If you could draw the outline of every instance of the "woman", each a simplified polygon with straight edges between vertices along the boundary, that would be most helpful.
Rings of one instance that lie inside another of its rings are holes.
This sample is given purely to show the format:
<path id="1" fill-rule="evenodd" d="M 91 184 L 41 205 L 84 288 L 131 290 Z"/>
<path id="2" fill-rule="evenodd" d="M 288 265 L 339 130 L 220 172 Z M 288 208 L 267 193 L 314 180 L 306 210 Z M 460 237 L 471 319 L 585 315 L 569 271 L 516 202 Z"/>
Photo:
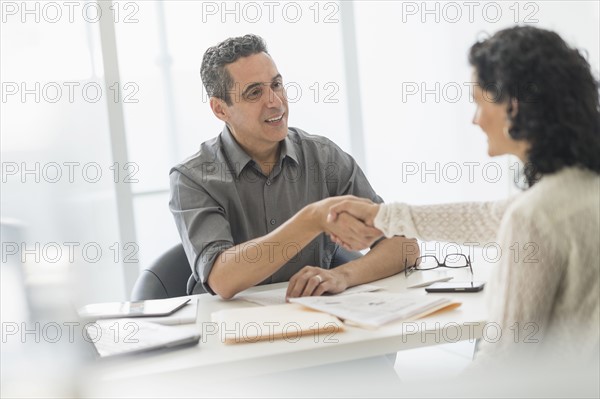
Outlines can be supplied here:
<path id="1" fill-rule="evenodd" d="M 512 154 L 523 160 L 528 189 L 514 197 L 500 202 L 415 206 L 399 203 L 380 206 L 361 199 L 351 199 L 331 208 L 330 217 L 334 220 L 339 213 L 346 212 L 381 231 L 386 236 L 401 235 L 427 240 L 486 243 L 495 240 L 501 245 L 503 255 L 486 289 L 490 305 L 490 320 L 500 325 L 503 336 L 497 344 L 485 343 L 483 353 L 515 353 L 504 349 L 518 349 L 520 353 L 538 354 L 544 349 L 553 356 L 582 356 L 591 360 L 598 357 L 599 340 L 600 216 L 600 110 L 598 99 L 598 84 L 592 75 L 589 64 L 578 51 L 569 47 L 556 33 L 531 27 L 515 27 L 500 31 L 490 38 L 472 46 L 469 57 L 478 86 L 473 90 L 477 109 L 473 123 L 479 125 L 488 138 L 489 156 Z M 351 249 L 356 237 L 349 231 L 344 237 L 333 237 L 338 243 Z"/>

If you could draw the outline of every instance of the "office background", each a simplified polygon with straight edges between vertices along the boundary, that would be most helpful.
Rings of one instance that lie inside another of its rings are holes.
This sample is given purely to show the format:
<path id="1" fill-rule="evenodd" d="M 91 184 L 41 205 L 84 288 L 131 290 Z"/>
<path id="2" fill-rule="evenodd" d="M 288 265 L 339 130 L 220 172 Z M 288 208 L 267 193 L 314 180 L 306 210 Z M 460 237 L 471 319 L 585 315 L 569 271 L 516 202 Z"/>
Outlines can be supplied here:
<path id="1" fill-rule="evenodd" d="M 168 174 L 170 167 L 196 152 L 200 143 L 218 134 L 223 126 L 211 113 L 198 71 L 204 50 L 227 37 L 253 33 L 263 36 L 286 84 L 290 105 L 289 124 L 332 139 L 357 159 L 374 187 L 385 200 L 418 203 L 501 199 L 514 192 L 519 166 L 513 158 L 488 158 L 485 135 L 471 122 L 475 108 L 469 95 L 472 80 L 466 52 L 475 40 L 517 23 L 556 30 L 571 44 L 585 51 L 596 76 L 599 70 L 599 5 L 597 1 L 400 2 L 396 1 L 246 2 L 155 1 L 83 2 L 69 6 L 64 2 L 2 2 L 1 46 L 2 113 L 1 120 L 2 180 L 1 217 L 19 224 L 23 239 L 17 242 L 25 254 L 28 273 L 43 281 L 66 271 L 79 303 L 127 299 L 139 270 L 180 240 L 168 208 Z M 3 257 L 9 257 L 13 247 L 3 247 Z"/>

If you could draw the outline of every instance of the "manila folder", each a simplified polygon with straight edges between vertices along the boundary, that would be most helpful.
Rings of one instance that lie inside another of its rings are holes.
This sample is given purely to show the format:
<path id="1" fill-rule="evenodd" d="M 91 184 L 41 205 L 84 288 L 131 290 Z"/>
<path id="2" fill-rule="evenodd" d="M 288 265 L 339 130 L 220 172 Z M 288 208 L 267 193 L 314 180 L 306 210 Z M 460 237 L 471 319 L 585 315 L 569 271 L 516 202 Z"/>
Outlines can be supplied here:
<path id="1" fill-rule="evenodd" d="M 291 339 L 321 333 L 336 333 L 344 330 L 344 325 L 337 317 L 324 313 L 312 310 L 297 304 L 287 303 L 289 304 L 266 306 L 237 308 L 221 310 L 211 314 L 212 321 L 216 323 L 221 335 L 221 341 L 227 344 L 238 343 L 246 343 L 279 339 Z"/>

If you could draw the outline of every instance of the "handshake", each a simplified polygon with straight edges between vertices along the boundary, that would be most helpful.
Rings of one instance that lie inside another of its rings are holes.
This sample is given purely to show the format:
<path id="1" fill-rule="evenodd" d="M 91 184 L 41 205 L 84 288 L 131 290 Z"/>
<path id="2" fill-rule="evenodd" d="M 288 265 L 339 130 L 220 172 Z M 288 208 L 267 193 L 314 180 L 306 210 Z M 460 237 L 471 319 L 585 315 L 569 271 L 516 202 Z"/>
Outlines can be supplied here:
<path id="1" fill-rule="evenodd" d="M 324 233 L 329 235 L 332 241 L 348 250 L 355 251 L 364 249 L 369 247 L 378 239 L 383 236 L 383 232 L 374 227 L 374 221 L 380 208 L 379 204 L 374 203 L 370 200 L 349 195 L 345 196 L 329 198 L 315 203 L 317 207 L 322 229 Z"/>

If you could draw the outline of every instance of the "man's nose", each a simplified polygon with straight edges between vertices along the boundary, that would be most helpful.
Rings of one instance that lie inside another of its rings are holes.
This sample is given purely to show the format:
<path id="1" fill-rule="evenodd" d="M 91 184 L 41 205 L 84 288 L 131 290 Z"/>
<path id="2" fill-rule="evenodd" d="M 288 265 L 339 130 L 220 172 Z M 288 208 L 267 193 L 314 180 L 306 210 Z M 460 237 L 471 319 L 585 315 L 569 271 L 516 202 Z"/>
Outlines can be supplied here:
<path id="1" fill-rule="evenodd" d="M 280 107 L 283 105 L 283 101 L 279 94 L 276 92 L 271 88 L 269 88 L 268 98 L 267 101 L 267 105 L 270 107 Z"/>

